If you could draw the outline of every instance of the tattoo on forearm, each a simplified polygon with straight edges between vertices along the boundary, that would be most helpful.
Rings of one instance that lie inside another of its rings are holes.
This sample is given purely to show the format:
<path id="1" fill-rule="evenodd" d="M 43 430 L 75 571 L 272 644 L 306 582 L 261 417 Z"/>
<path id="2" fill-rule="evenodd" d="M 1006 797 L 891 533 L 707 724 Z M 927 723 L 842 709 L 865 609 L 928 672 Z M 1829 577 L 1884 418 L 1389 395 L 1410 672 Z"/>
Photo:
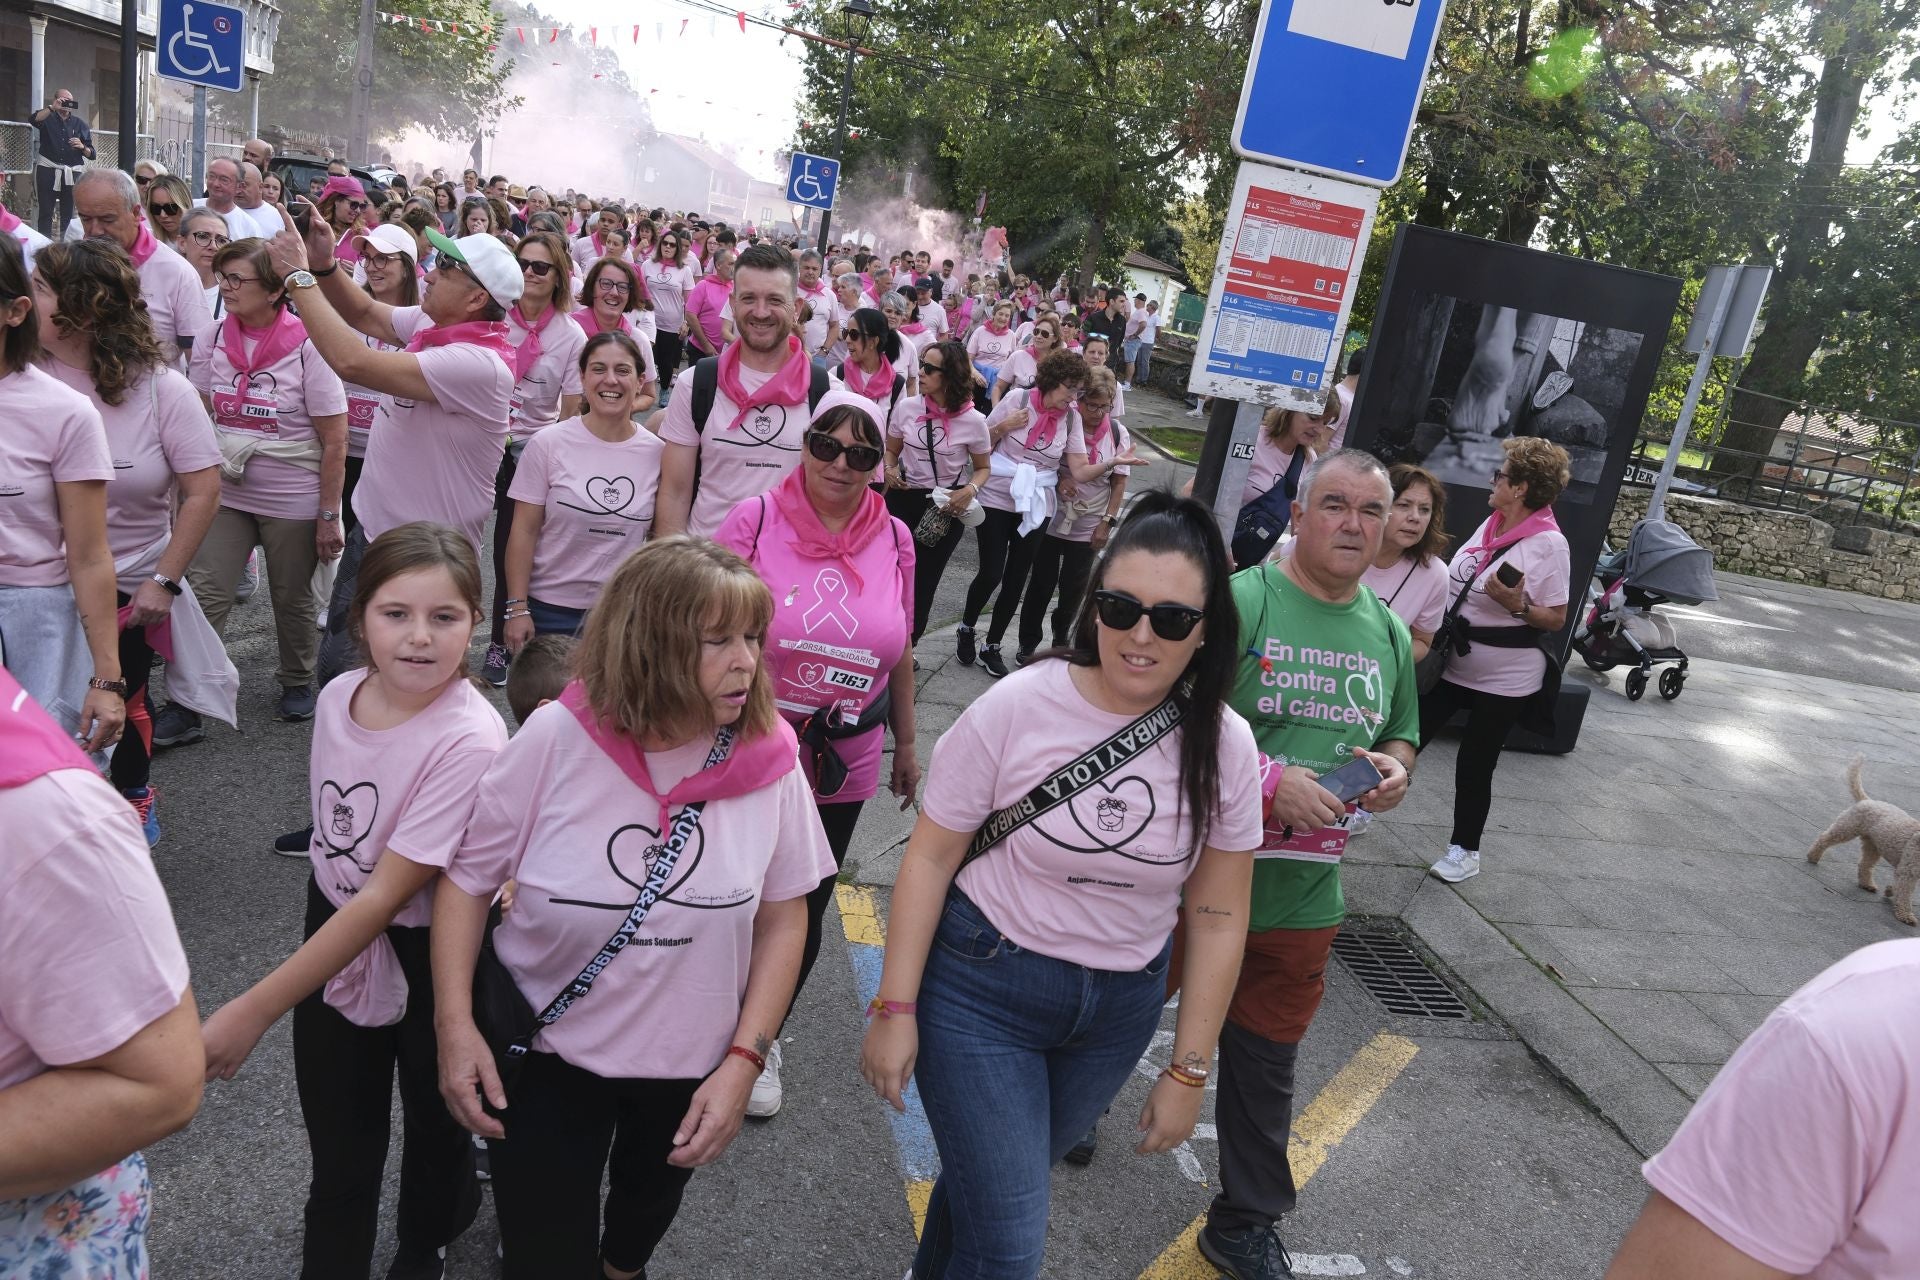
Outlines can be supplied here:
<path id="1" fill-rule="evenodd" d="M 1226 917 L 1230 917 L 1235 914 L 1232 910 L 1213 907 L 1209 905 L 1201 905 L 1196 908 L 1196 914 Z"/>
<path id="2" fill-rule="evenodd" d="M 768 1054 L 771 1044 L 769 1039 L 764 1033 L 756 1033 L 754 1041 L 755 1052 L 763 1058 Z"/>
<path id="3" fill-rule="evenodd" d="M 1205 1057 L 1197 1051 L 1189 1051 L 1181 1060 L 1181 1066 L 1193 1071 L 1202 1071 L 1206 1068 L 1207 1062 Z"/>

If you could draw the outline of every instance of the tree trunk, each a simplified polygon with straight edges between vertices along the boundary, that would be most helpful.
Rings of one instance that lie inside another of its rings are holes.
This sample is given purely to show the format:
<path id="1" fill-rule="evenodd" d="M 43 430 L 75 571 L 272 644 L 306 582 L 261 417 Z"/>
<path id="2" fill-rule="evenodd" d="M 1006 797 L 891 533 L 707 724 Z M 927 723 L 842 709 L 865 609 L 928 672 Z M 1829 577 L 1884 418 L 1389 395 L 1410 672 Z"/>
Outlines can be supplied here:
<path id="1" fill-rule="evenodd" d="M 1110 188 L 1101 192 L 1092 211 L 1080 264 L 1076 279 L 1083 296 L 1088 296 L 1095 282 L 1095 275 L 1099 258 L 1104 249 L 1104 241 L 1106 226 L 1113 202 L 1113 196 Z"/>
<path id="2" fill-rule="evenodd" d="M 1525 246 L 1540 223 L 1545 202 L 1551 190 L 1548 181 L 1549 161 L 1536 155 L 1523 163 L 1521 186 L 1509 196 L 1503 205 L 1498 229 L 1494 238 L 1500 241 Z"/>
<path id="3" fill-rule="evenodd" d="M 1770 291 L 1768 321 L 1756 341 L 1733 394 L 1728 425 L 1709 470 L 1716 476 L 1758 475 L 1802 384 L 1809 362 L 1825 337 L 1825 315 L 1819 303 L 1824 284 L 1820 261 L 1832 233 L 1834 185 L 1842 174 L 1847 144 L 1859 112 L 1864 88 L 1883 62 L 1890 43 L 1874 26 L 1874 5 L 1848 0 L 1815 20 L 1811 44 L 1816 48 L 1835 24 L 1847 28 L 1843 42 L 1824 62 L 1816 96 L 1809 152 L 1794 189 L 1794 211 L 1785 235 L 1780 267 Z"/>
<path id="4" fill-rule="evenodd" d="M 1451 219 L 1448 203 L 1452 196 L 1448 183 L 1448 176 L 1437 160 L 1430 160 L 1423 182 L 1422 195 L 1413 220 L 1416 224 L 1442 229 L 1448 229 Z"/>

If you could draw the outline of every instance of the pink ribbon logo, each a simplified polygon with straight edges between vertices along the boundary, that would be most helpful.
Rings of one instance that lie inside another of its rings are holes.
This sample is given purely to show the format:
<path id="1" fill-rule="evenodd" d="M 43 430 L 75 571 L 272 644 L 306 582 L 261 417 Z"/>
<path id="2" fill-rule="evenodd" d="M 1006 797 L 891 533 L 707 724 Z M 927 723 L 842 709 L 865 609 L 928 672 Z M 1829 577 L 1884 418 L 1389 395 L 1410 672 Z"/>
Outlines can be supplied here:
<path id="1" fill-rule="evenodd" d="M 829 567 L 821 570 L 814 583 L 816 602 L 802 617 L 802 625 L 809 635 L 814 633 L 821 624 L 830 621 L 837 625 L 846 639 L 853 639 L 858 627 L 858 620 L 847 605 L 848 587 L 839 570 Z"/>

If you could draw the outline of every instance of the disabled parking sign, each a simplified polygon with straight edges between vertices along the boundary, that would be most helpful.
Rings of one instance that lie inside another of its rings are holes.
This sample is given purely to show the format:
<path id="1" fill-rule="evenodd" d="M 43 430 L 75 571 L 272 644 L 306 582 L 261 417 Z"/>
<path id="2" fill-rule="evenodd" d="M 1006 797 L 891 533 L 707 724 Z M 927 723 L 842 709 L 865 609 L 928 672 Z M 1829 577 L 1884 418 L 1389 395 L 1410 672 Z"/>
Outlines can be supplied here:
<path id="1" fill-rule="evenodd" d="M 201 0 L 161 0 L 158 32 L 156 37 L 157 71 L 162 77 L 236 93 L 242 88 L 245 54 L 245 20 L 242 8 Z"/>
<path id="2" fill-rule="evenodd" d="M 839 164 L 835 159 L 797 151 L 791 155 L 787 188 L 787 199 L 790 204 L 820 210 L 833 209 Z"/>

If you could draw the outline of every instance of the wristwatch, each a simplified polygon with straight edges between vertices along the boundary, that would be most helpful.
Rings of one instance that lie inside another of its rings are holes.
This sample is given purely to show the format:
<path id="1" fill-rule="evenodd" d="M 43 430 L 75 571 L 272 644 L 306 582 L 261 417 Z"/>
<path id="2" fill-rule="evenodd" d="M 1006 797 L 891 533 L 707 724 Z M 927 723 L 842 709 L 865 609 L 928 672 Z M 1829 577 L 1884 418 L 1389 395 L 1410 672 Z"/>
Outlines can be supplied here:
<path id="1" fill-rule="evenodd" d="M 284 279 L 284 283 L 287 288 L 294 289 L 317 288 L 317 280 L 314 274 L 308 270 L 302 269 L 291 272 Z"/>
<path id="2" fill-rule="evenodd" d="M 337 522 L 340 518 L 340 512 L 322 509 L 318 513 L 318 517 L 321 521 L 328 522 Z"/>
<path id="3" fill-rule="evenodd" d="M 1103 517 L 1103 523 L 1109 527 L 1116 527 L 1120 521 L 1118 516 L 1113 514 L 1108 514 Z"/>
<path id="4" fill-rule="evenodd" d="M 182 588 L 178 582 L 158 572 L 150 574 L 150 580 L 159 585 L 173 596 L 181 596 Z"/>
<path id="5" fill-rule="evenodd" d="M 125 679 L 107 680 L 96 677 L 90 677 L 87 683 L 89 688 L 115 693 L 124 699 L 128 691 L 128 686 Z"/>

